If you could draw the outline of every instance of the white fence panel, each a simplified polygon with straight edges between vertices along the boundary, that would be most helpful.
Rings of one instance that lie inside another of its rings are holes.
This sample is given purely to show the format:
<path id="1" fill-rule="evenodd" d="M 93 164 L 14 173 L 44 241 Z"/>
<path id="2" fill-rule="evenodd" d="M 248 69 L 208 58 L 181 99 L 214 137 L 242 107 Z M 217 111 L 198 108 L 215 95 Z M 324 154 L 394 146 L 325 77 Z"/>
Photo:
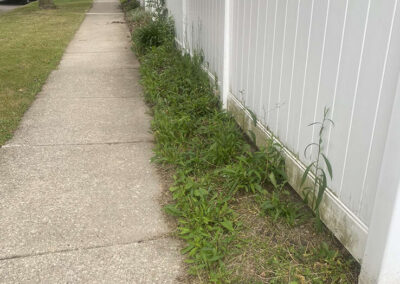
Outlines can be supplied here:
<path id="1" fill-rule="evenodd" d="M 348 206 L 365 222 L 369 225 L 371 217 L 371 209 L 376 193 L 379 171 L 381 167 L 381 158 L 377 161 L 371 161 L 371 152 L 377 152 L 382 157 L 387 134 L 388 124 L 394 98 L 397 77 L 389 79 L 387 75 L 391 76 L 398 73 L 400 68 L 398 58 L 389 58 L 389 52 L 391 48 L 393 36 L 399 39 L 398 30 L 396 36 L 393 32 L 395 1 L 371 1 L 370 14 L 365 35 L 362 58 L 360 64 L 358 78 L 359 82 L 354 94 L 346 148 L 347 153 L 343 168 L 341 188 L 342 193 L 341 198 L 348 201 Z M 380 126 L 384 129 L 383 135 L 375 136 L 377 113 L 382 111 L 387 113 L 386 123 Z M 389 99 L 392 103 L 385 106 L 381 104 L 381 99 Z M 388 66 L 389 59 L 394 65 Z M 388 87 L 392 90 L 388 91 L 384 88 Z M 340 115 L 339 109 L 335 114 Z M 388 15 L 380 18 L 379 15 Z M 374 179 L 372 173 L 376 173 Z"/>
<path id="2" fill-rule="evenodd" d="M 166 0 L 166 5 L 170 15 L 174 18 L 175 21 L 176 37 L 179 42 L 183 42 L 184 32 L 183 28 L 184 24 L 183 6 L 183 2 L 187 0 Z"/>
<path id="3" fill-rule="evenodd" d="M 382 156 L 385 137 L 384 130 L 388 126 L 380 125 L 380 135 L 375 135 L 377 114 L 382 106 L 379 101 L 386 96 L 392 96 L 396 78 L 382 83 L 384 76 L 384 64 L 387 70 L 389 41 L 395 1 L 384 2 L 359 0 L 317 0 L 281 0 L 251 0 L 247 1 L 233 0 L 233 6 L 235 21 L 233 28 L 232 60 L 234 68 L 231 73 L 232 83 L 231 88 L 233 95 L 247 107 L 257 114 L 260 119 L 281 141 L 305 163 L 309 162 L 303 154 L 303 150 L 307 144 L 316 139 L 317 134 L 315 128 L 306 125 L 321 118 L 325 106 L 330 107 L 335 126 L 326 135 L 326 151 L 335 172 L 334 179 L 329 185 L 335 195 L 367 226 L 369 222 L 381 163 L 378 157 Z M 390 84 L 391 91 L 383 93 L 386 84 Z M 399 68 L 394 65 L 390 71 L 395 75 Z"/>
<path id="4" fill-rule="evenodd" d="M 193 0 L 167 0 L 167 6 L 168 10 L 175 20 L 176 26 L 177 39 L 180 45 L 188 50 L 192 53 L 203 53 L 206 64 L 205 65 L 211 76 L 216 78 L 221 86 L 222 82 L 223 66 L 224 31 L 224 1 L 205 0 L 201 1 Z"/>
<path id="5" fill-rule="evenodd" d="M 188 21 L 187 22 L 188 33 L 187 37 L 188 41 L 188 46 L 192 52 L 203 52 L 208 71 L 212 73 L 212 75 L 217 77 L 218 81 L 221 82 L 223 70 L 223 58 L 224 36 L 224 1 L 219 1 L 207 0 L 201 1 L 191 0 L 187 0 Z"/>
<path id="6" fill-rule="evenodd" d="M 193 53 L 202 51 L 211 77 L 217 76 L 221 85 L 224 67 L 224 49 L 229 51 L 229 93 L 246 108 L 256 114 L 260 122 L 279 139 L 298 160 L 304 164 L 311 162 L 302 153 L 307 144 L 318 139 L 317 128 L 307 125 L 321 118 L 324 107 L 329 107 L 335 126 L 328 129 L 323 138 L 325 143 L 324 151 L 331 163 L 334 171 L 334 178 L 329 184 L 330 209 L 336 208 L 347 220 L 328 220 L 328 225 L 338 232 L 343 242 L 347 234 L 352 241 L 348 248 L 358 259 L 362 258 L 376 196 L 379 192 L 378 185 L 388 131 L 400 68 L 400 13 L 397 0 L 192 0 L 166 0 L 171 15 L 175 18 L 178 42 Z M 230 41 L 224 42 L 225 1 L 230 3 L 231 24 L 228 29 Z"/>

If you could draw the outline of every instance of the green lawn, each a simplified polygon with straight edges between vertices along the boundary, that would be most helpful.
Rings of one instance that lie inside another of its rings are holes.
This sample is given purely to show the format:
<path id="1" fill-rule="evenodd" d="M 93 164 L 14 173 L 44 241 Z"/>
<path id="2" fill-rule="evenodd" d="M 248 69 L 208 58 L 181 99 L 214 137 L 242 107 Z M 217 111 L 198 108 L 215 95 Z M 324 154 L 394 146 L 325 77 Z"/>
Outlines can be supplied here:
<path id="1" fill-rule="evenodd" d="M 11 138 L 21 118 L 34 99 L 51 71 L 56 68 L 67 45 L 82 21 L 85 13 L 91 7 L 91 0 L 56 0 L 57 10 L 39 10 L 37 1 L 7 13 L 0 15 L 0 146 Z"/>

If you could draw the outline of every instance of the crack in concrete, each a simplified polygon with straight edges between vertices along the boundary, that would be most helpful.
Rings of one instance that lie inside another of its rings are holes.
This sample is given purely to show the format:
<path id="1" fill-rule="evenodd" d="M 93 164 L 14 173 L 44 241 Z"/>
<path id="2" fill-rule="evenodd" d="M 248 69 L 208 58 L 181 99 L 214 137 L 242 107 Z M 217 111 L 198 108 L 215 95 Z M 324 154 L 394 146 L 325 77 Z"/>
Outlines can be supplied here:
<path id="1" fill-rule="evenodd" d="M 113 53 L 120 54 L 121 52 L 117 50 L 108 50 L 104 51 L 85 51 L 69 52 L 64 52 L 64 56 L 66 54 L 91 54 L 108 53 Z M 127 49 L 126 50 L 130 52 L 130 54 L 133 52 Z"/>
<path id="2" fill-rule="evenodd" d="M 31 145 L 21 144 L 8 144 L 4 145 L 0 148 L 10 148 L 31 147 L 48 147 L 69 146 L 82 146 L 103 145 L 121 145 L 128 144 L 149 143 L 153 143 L 156 141 L 149 139 L 144 139 L 142 140 L 132 141 L 112 142 L 102 142 L 82 143 L 73 143 L 67 144 L 69 143 L 63 144 L 35 144 Z"/>
<path id="3" fill-rule="evenodd" d="M 86 15 L 123 15 L 123 13 L 119 13 L 115 12 L 116 13 L 103 12 L 105 13 L 86 13 Z M 104 1 L 103 3 L 105 3 Z"/>
<path id="4" fill-rule="evenodd" d="M 145 238 L 135 241 L 118 243 L 114 243 L 101 245 L 95 245 L 91 246 L 74 248 L 57 250 L 26 254 L 13 255 L 6 257 L 0 257 L 0 261 L 5 261 L 18 259 L 25 258 L 41 256 L 55 254 L 59 254 L 71 252 L 82 251 L 88 251 L 97 249 L 117 247 L 118 246 L 126 246 L 134 244 L 141 244 L 149 242 L 154 241 L 165 239 L 171 237 L 171 233 L 162 234 L 162 235 L 146 238 Z"/>
<path id="5" fill-rule="evenodd" d="M 140 98 L 131 96 L 129 97 L 66 97 L 61 97 L 51 98 L 46 96 L 48 95 L 38 95 L 36 99 L 40 99 L 55 100 L 67 100 L 84 99 L 142 99 Z"/>

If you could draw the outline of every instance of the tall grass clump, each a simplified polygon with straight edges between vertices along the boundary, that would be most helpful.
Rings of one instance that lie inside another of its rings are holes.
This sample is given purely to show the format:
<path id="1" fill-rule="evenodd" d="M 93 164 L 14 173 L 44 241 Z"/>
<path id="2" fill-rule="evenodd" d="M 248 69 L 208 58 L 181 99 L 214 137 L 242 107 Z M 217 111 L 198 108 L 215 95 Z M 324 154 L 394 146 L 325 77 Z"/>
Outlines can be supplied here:
<path id="1" fill-rule="evenodd" d="M 133 42 L 133 49 L 138 56 L 144 56 L 150 49 L 164 45 L 173 45 L 175 36 L 174 22 L 173 22 L 172 18 L 168 17 L 161 0 L 148 1 L 148 7 L 151 12 L 139 12 L 140 9 L 136 9 L 138 12 L 130 12 L 132 22 L 137 23 L 138 27 L 134 29 L 132 34 Z"/>
<path id="2" fill-rule="evenodd" d="M 152 20 L 151 15 L 150 13 L 146 12 L 144 8 L 140 7 L 141 8 L 132 9 L 126 12 L 125 15 L 126 20 L 131 28 L 136 29 L 146 25 Z"/>
<path id="3" fill-rule="evenodd" d="M 137 0 L 121 0 L 120 2 L 122 10 L 125 11 L 129 11 L 140 7 L 140 2 Z"/>

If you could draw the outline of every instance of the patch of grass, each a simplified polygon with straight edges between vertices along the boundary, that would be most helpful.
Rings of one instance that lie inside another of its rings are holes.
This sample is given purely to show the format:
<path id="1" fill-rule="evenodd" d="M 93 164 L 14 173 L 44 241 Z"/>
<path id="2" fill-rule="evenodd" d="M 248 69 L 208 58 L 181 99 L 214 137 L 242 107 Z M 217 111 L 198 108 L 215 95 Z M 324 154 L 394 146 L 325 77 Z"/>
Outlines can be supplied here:
<path id="1" fill-rule="evenodd" d="M 51 71 L 56 68 L 67 45 L 82 21 L 85 13 L 91 5 L 91 0 L 56 0 L 57 9 L 45 10 L 39 10 L 37 1 L 7 13 L 0 15 L 0 133 L 0 145 L 4 144 L 12 135 L 24 113 L 30 105 L 41 88 Z"/>
<path id="2" fill-rule="evenodd" d="M 232 206 L 240 217 L 239 221 L 243 224 L 242 229 L 238 234 L 237 243 L 231 245 L 232 250 L 240 243 L 240 250 L 226 260 L 227 269 L 231 271 L 229 278 L 230 282 L 235 283 L 296 283 L 300 284 L 307 283 L 356 283 L 359 271 L 359 265 L 328 230 L 324 228 L 320 231 L 315 230 L 315 221 L 312 210 L 302 208 L 299 212 L 305 215 L 294 226 L 279 217 L 276 221 L 273 216 L 263 214 L 258 204 L 257 196 L 245 196 Z M 301 198 L 290 195 L 286 200 L 282 200 L 283 203 L 301 205 Z"/>
<path id="3" fill-rule="evenodd" d="M 120 3 L 121 3 L 121 7 L 124 11 L 128 11 L 133 10 L 140 7 L 140 2 L 137 0 L 121 0 Z"/>
<path id="4" fill-rule="evenodd" d="M 281 148 L 271 139 L 263 149 L 254 149 L 229 113 L 222 110 L 215 88 L 202 68 L 202 57 L 185 55 L 174 46 L 174 39 L 167 33 L 164 43 L 144 40 L 134 35 L 142 33 L 150 26 L 154 27 L 167 26 L 157 29 L 157 33 L 169 30 L 170 21 L 153 16 L 150 24 L 137 26 L 133 33 L 134 45 L 141 44 L 145 52 L 138 52 L 141 63 L 140 71 L 146 99 L 153 112 L 152 128 L 156 139 L 154 162 L 164 166 L 175 173 L 170 191 L 174 200 L 164 207 L 166 212 L 178 219 L 177 234 L 186 244 L 182 251 L 186 256 L 188 271 L 193 277 L 190 282 L 241 283 L 355 283 L 357 269 L 354 261 L 326 230 L 320 233 L 315 231 L 312 211 L 308 210 L 299 198 L 293 198 L 293 192 L 287 187 Z"/>
<path id="5" fill-rule="evenodd" d="M 125 18 L 128 23 L 128 24 L 131 29 L 132 32 L 133 28 L 138 28 L 145 25 L 149 22 L 151 21 L 151 15 L 147 12 L 143 9 L 145 8 L 140 7 L 140 8 L 129 10 L 125 13 Z"/>
<path id="6" fill-rule="evenodd" d="M 139 12 L 128 13 L 131 15 L 132 23 L 138 23 L 137 28 L 133 30 L 132 36 L 133 40 L 133 49 L 138 56 L 143 56 L 150 50 L 155 47 L 158 47 L 164 45 L 169 45 L 173 44 L 175 35 L 174 25 L 172 19 L 167 17 L 161 16 L 157 17 L 157 20 L 150 19 L 156 17 L 154 15 L 146 19 L 146 14 L 140 13 L 140 9 L 135 9 Z"/>

